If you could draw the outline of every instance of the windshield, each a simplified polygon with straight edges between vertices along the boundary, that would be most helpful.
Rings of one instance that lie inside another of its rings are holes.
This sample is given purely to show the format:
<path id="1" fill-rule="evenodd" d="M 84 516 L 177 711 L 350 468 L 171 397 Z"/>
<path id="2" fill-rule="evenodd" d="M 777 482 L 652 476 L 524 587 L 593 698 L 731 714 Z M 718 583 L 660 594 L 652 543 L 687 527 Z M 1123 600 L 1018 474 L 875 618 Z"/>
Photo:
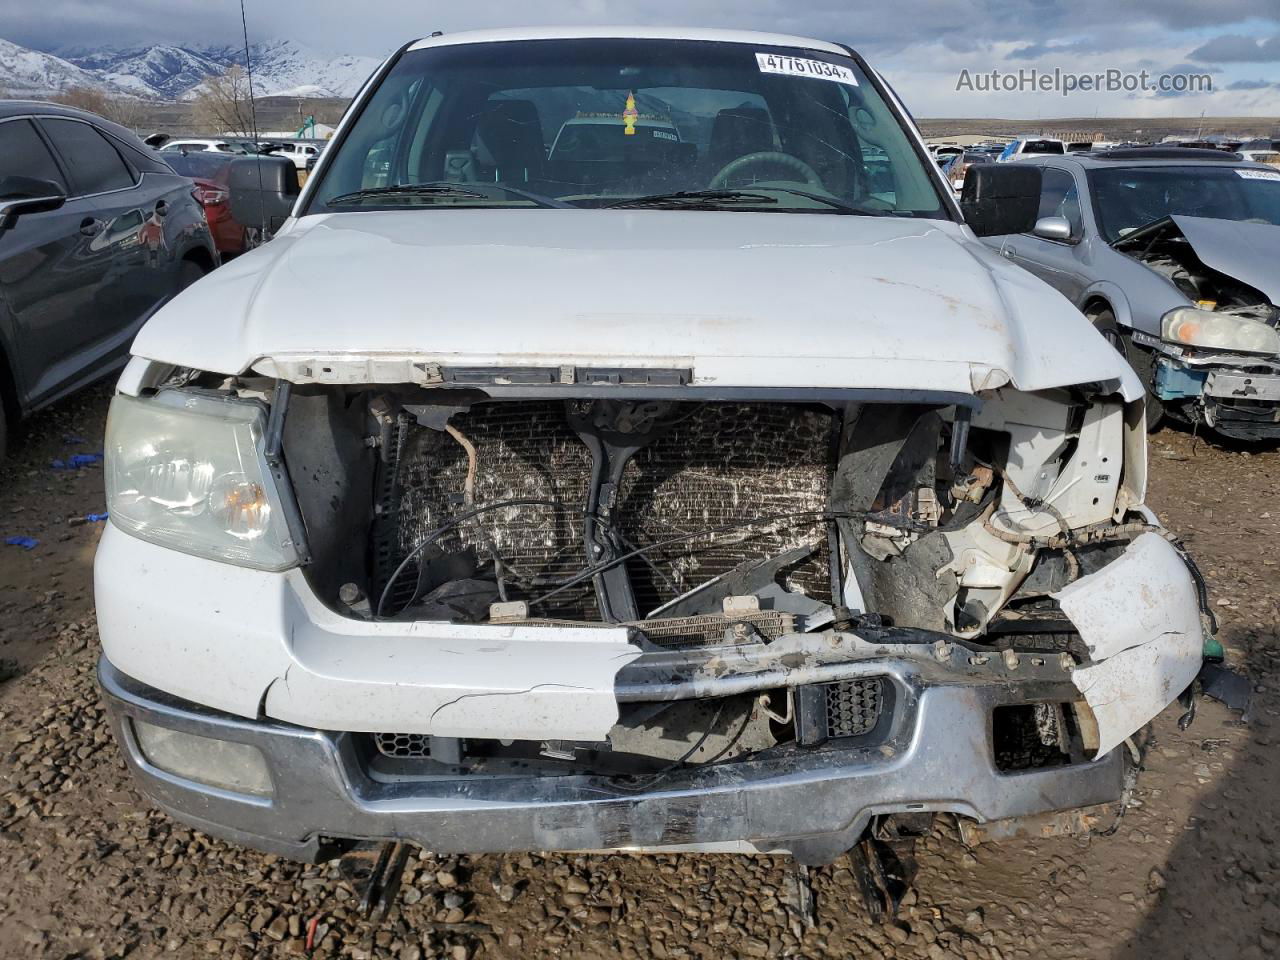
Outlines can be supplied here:
<path id="1" fill-rule="evenodd" d="M 1092 170 L 1088 173 L 1100 232 L 1111 243 L 1141 227 L 1167 216 L 1179 215 L 1280 225 L 1280 171 L 1233 166 L 1213 167 L 1204 165 L 1191 167 L 1146 167 Z"/>
<path id="2" fill-rule="evenodd" d="M 820 51 L 703 41 L 600 39 L 564 39 L 437 46 L 403 53 L 340 142 L 307 211 L 464 207 L 602 206 L 665 194 L 716 191 L 686 206 L 815 213 L 854 212 L 933 217 L 947 217 L 940 195 L 901 123 L 853 59 Z M 725 198 L 725 191 L 750 191 L 752 197 Z"/>

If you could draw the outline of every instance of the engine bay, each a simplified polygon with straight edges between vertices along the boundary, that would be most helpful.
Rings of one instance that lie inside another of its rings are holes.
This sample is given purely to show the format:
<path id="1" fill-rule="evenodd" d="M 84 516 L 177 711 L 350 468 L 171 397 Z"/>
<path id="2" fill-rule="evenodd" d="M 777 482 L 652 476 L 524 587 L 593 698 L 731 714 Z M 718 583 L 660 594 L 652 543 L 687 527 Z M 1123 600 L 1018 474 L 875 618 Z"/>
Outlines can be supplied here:
<path id="1" fill-rule="evenodd" d="M 1168 279 L 1190 300 L 1201 308 L 1228 313 L 1262 321 L 1274 326 L 1280 319 L 1280 310 L 1258 289 L 1206 264 L 1172 218 L 1167 217 L 1139 229 L 1114 243 L 1116 249 L 1137 259 Z"/>
<path id="2" fill-rule="evenodd" d="M 988 644 L 1029 624 L 1045 634 L 1063 633 L 1049 594 L 1106 563 L 1134 534 L 1144 472 L 1137 462 L 1125 470 L 1126 410 L 1118 400 L 1087 401 L 1067 390 L 1036 394 L 999 390 L 977 410 L 963 405 L 618 399 L 493 399 L 476 390 L 408 389 L 398 391 L 300 389 L 293 394 L 283 439 L 312 550 L 307 575 L 323 598 L 346 615 L 371 620 L 628 625 L 659 647 L 761 638 L 859 622 L 925 629 Z"/>

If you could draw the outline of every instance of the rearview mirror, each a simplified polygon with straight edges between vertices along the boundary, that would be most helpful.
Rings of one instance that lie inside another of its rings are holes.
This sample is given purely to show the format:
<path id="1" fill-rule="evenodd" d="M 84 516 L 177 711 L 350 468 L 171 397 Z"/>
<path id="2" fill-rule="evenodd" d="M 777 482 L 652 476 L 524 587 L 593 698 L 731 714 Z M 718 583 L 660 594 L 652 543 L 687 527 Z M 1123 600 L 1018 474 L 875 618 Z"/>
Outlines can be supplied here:
<path id="1" fill-rule="evenodd" d="M 228 179 L 231 212 L 234 219 L 246 227 L 263 228 L 268 235 L 274 233 L 290 215 L 295 201 L 300 191 L 295 163 L 289 158 L 257 155 L 239 158 L 231 161 Z"/>
<path id="2" fill-rule="evenodd" d="M 1057 241 L 1070 241 L 1072 237 L 1072 229 L 1069 221 L 1061 217 L 1043 217 L 1036 221 L 1033 231 L 1033 235 L 1040 238 Z"/>
<path id="3" fill-rule="evenodd" d="M 59 209 L 67 199 L 63 188 L 52 181 L 18 176 L 0 177 L 0 230 L 8 227 L 19 215 Z"/>
<path id="4" fill-rule="evenodd" d="M 977 164 L 969 167 L 965 178 L 960 204 L 965 220 L 979 237 L 1033 232 L 1037 222 L 1041 192 L 1042 170 L 1037 166 L 1013 164 L 1007 165 Z"/>

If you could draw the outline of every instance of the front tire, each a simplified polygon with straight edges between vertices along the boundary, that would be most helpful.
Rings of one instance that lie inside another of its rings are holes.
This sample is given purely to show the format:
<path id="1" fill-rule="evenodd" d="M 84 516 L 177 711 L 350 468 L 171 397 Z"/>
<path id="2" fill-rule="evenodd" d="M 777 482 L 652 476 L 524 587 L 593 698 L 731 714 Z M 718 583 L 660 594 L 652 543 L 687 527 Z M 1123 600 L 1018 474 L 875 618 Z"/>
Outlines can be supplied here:
<path id="1" fill-rule="evenodd" d="M 1112 310 L 1103 308 L 1089 314 L 1089 318 L 1095 327 L 1126 361 L 1142 383 L 1146 392 L 1146 424 L 1148 432 L 1154 432 L 1163 418 L 1165 412 L 1163 403 L 1154 395 L 1155 357 L 1154 353 L 1138 346 L 1131 339 L 1119 326 Z"/>
<path id="2" fill-rule="evenodd" d="M 180 265 L 178 281 L 178 291 L 184 290 L 206 275 L 206 270 L 198 263 L 192 260 L 183 260 Z"/>

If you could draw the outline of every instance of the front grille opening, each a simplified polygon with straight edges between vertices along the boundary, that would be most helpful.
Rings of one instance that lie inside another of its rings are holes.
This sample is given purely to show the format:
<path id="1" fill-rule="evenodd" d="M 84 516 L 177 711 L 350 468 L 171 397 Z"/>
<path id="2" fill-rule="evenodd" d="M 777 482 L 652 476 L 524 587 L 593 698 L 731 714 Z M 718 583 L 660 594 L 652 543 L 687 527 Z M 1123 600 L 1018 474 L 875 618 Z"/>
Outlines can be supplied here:
<path id="1" fill-rule="evenodd" d="M 431 736 L 424 734 L 402 733 L 375 733 L 373 736 L 375 745 L 379 753 L 386 757 L 401 759 L 424 759 L 431 757 L 430 744 Z"/>
<path id="2" fill-rule="evenodd" d="M 770 698 L 748 693 L 729 697 L 622 705 L 618 720 L 603 741 L 537 740 L 433 737 L 423 734 L 386 731 L 360 735 L 358 739 L 367 771 L 376 778 L 438 775 L 448 768 L 473 774 L 566 775 L 589 773 L 604 776 L 644 776 L 665 771 L 756 756 L 792 738 L 790 722 L 780 720 L 772 706 L 785 703 L 785 693 L 776 690 Z"/>
<path id="3" fill-rule="evenodd" d="M 1003 773 L 1057 767 L 1076 762 L 1083 757 L 1080 733 L 1071 704 L 1053 703 L 1032 703 L 995 707 L 992 716 L 993 749 L 997 769 Z"/>
<path id="4" fill-rule="evenodd" d="M 519 498 L 554 501 L 561 507 L 526 505 L 497 510 L 452 528 L 406 567 L 392 587 L 383 613 L 391 616 L 420 606 L 432 585 L 455 581 L 493 581 L 497 556 L 510 600 L 528 600 L 581 571 L 589 562 L 583 519 L 592 489 L 593 454 L 574 426 L 564 401 L 488 401 L 448 416 L 448 424 L 475 449 L 474 473 L 467 448 L 454 434 L 427 427 L 402 412 L 377 480 L 370 597 L 379 599 L 394 570 L 424 537 L 473 505 Z M 630 457 L 616 487 L 605 494 L 609 521 L 629 550 L 758 517 L 824 511 L 829 503 L 837 415 L 827 407 L 754 401 L 676 404 L 668 424 Z M 831 603 L 827 539 L 823 524 L 796 520 L 665 544 L 623 564 L 640 617 L 746 562 L 777 556 L 795 548 L 811 548 L 776 577 L 780 585 L 824 603 Z M 602 620 L 592 580 L 586 579 L 531 610 L 534 617 L 589 622 Z M 471 603 L 482 620 L 488 603 Z"/>
<path id="5" fill-rule="evenodd" d="M 882 722 L 888 718 L 887 702 L 891 695 L 891 686 L 881 677 L 859 677 L 843 680 L 803 686 L 797 689 L 797 739 L 803 745 L 814 745 L 827 740 L 867 736 L 882 729 Z"/>
<path id="6" fill-rule="evenodd" d="M 569 426 L 562 402 L 485 403 L 450 419 L 477 450 L 477 469 L 471 485 L 474 504 L 521 498 L 556 501 L 566 508 L 530 505 L 497 511 L 447 532 L 418 562 L 414 561 L 395 583 L 386 612 L 401 610 L 417 593 L 423 563 L 444 563 L 448 557 L 472 556 L 484 563 L 495 550 L 510 569 L 526 577 L 558 581 L 578 572 L 587 561 L 582 538 L 581 512 L 585 509 L 591 470 L 591 454 Z M 396 478 L 382 484 L 381 525 L 375 537 L 375 594 L 379 597 L 392 571 L 425 535 L 463 511 L 469 468 L 467 450 L 448 433 L 420 426 L 407 417 L 399 455 L 383 468 Z M 541 616 L 591 620 L 598 617 L 592 585 L 589 580 L 538 610 Z"/>
<path id="7" fill-rule="evenodd" d="M 624 473 L 616 511 L 623 534 L 638 545 L 649 545 L 674 534 L 730 524 L 742 518 L 827 509 L 833 461 L 834 414 L 826 409 L 784 404 L 752 403 L 717 403 L 691 406 L 674 428 L 637 453 Z M 819 548 L 783 575 L 783 586 L 826 603 L 832 601 L 824 530 L 814 524 L 775 529 L 755 528 L 736 537 L 680 544 L 655 551 L 648 556 L 665 577 L 637 558 L 626 566 L 641 613 L 651 611 L 697 585 L 725 573 L 746 560 L 774 556 L 801 545 L 817 543 Z"/>

